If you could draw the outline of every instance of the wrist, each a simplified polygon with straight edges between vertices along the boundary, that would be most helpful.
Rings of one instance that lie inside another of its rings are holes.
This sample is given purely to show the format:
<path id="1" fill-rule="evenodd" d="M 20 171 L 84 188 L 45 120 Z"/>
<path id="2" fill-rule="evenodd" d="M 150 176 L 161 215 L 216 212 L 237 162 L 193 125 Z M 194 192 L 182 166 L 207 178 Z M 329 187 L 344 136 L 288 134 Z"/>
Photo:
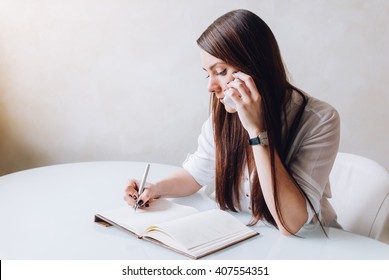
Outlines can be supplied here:
<path id="1" fill-rule="evenodd" d="M 249 137 L 250 138 L 254 138 L 261 134 L 261 133 L 265 131 L 265 129 L 255 129 L 250 131 L 248 131 Z"/>
<path id="2" fill-rule="evenodd" d="M 157 199 L 161 198 L 162 194 L 161 196 L 161 187 L 159 182 L 157 182 L 157 183 L 149 185 L 148 187 L 151 200 L 152 199 Z"/>
<path id="3" fill-rule="evenodd" d="M 268 146 L 269 144 L 268 140 L 267 131 L 261 131 L 257 136 L 250 138 L 249 139 L 249 145 L 260 145 L 264 147 Z"/>

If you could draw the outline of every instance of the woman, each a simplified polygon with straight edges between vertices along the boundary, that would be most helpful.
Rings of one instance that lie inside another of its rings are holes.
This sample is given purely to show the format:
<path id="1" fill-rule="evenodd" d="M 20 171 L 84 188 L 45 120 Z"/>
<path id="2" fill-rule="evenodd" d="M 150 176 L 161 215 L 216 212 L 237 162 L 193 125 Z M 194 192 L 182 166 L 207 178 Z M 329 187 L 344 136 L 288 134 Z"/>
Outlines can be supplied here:
<path id="1" fill-rule="evenodd" d="M 273 224 L 285 235 L 296 234 L 304 225 L 319 224 L 326 226 L 337 226 L 335 212 L 326 199 L 331 195 L 329 185 L 329 175 L 339 146 L 339 117 L 335 109 L 329 105 L 306 94 L 289 83 L 276 40 L 269 27 L 256 15 L 246 10 L 235 10 L 222 16 L 209 26 L 197 41 L 201 49 L 201 62 L 209 80 L 208 89 L 211 94 L 211 115 L 202 128 L 197 151 L 184 162 L 183 169 L 167 178 L 154 184 L 148 184 L 144 192 L 138 197 L 138 181 L 132 180 L 125 191 L 125 199 L 129 205 L 137 204 L 143 207 L 156 198 L 186 196 L 194 193 L 215 179 L 216 199 L 221 209 L 228 209 L 233 211 L 246 210 L 252 213 L 252 225 L 261 220 Z M 225 95 L 232 99 L 233 103 L 226 103 Z"/>

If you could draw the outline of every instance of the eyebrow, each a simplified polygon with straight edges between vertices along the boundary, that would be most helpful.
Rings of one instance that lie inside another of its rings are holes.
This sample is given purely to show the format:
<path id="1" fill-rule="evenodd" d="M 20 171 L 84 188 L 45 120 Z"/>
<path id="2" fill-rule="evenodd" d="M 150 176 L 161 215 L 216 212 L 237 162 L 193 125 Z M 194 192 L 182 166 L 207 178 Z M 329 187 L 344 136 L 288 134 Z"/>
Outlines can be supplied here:
<path id="1" fill-rule="evenodd" d="M 209 67 L 209 70 L 213 70 L 217 65 L 222 64 L 227 64 L 225 62 L 219 61 L 215 63 Z M 203 67 L 201 68 L 205 71 L 208 71 Z"/>

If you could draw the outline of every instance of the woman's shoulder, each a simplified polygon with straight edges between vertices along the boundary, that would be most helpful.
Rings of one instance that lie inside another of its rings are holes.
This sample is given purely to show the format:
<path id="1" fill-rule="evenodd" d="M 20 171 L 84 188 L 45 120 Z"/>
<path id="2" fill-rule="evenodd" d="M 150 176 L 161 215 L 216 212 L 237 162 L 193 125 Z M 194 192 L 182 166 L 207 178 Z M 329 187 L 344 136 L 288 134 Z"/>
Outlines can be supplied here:
<path id="1" fill-rule="evenodd" d="M 339 121 L 339 114 L 337 110 L 333 106 L 327 102 L 320 99 L 312 96 L 304 92 L 301 93 L 305 98 L 307 102 L 304 110 L 303 119 L 307 120 L 310 119 L 313 121 L 321 122 L 329 120 L 334 120 Z M 303 97 L 295 90 L 292 97 L 292 107 L 300 107 L 303 101 Z"/>
<path id="2" fill-rule="evenodd" d="M 339 122 L 340 117 L 338 111 L 330 104 L 324 101 L 312 96 L 307 95 L 307 102 L 308 100 L 305 110 L 305 112 L 312 117 L 318 118 L 317 119 L 317 121 L 322 122 L 328 121 L 330 120 L 334 121 Z"/>

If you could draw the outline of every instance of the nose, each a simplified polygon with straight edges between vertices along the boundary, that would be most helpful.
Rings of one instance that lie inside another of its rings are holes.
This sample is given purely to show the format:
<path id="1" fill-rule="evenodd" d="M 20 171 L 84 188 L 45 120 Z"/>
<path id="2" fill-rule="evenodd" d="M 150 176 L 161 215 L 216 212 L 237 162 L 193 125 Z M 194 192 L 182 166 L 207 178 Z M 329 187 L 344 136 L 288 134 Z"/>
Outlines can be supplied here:
<path id="1" fill-rule="evenodd" d="M 208 91 L 211 93 L 220 93 L 222 90 L 220 86 L 220 83 L 217 81 L 218 80 L 212 77 L 209 77 L 208 87 Z"/>

